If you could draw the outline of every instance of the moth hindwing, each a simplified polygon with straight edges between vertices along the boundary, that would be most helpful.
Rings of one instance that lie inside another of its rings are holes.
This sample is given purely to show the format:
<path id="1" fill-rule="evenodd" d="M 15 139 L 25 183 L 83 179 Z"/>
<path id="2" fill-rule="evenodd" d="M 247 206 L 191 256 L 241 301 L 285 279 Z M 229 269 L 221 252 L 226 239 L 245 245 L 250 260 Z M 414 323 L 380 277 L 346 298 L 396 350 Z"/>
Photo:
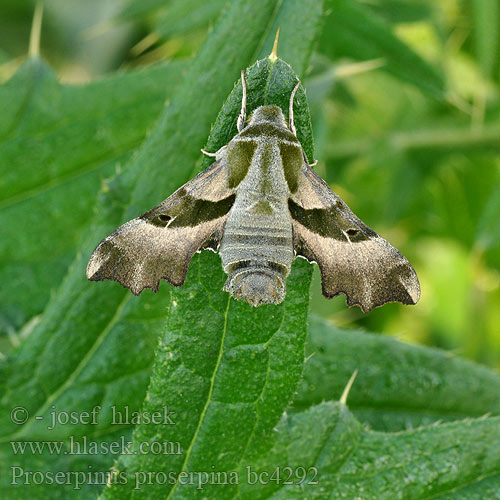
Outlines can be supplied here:
<path id="1" fill-rule="evenodd" d="M 420 295 L 419 283 L 415 272 L 407 259 L 385 240 L 363 223 L 311 168 L 296 133 L 293 110 L 295 93 L 299 87 L 298 80 L 290 96 L 287 122 L 281 108 L 275 105 L 258 106 L 246 121 L 246 92 L 245 75 L 242 71 L 243 98 L 237 123 L 238 132 L 229 143 L 214 153 L 204 153 L 215 158 L 211 166 L 183 186 L 155 208 L 121 226 L 102 241 L 93 252 L 87 267 L 87 277 L 91 280 L 114 279 L 138 295 L 145 288 L 158 289 L 161 278 L 178 287 L 184 283 L 190 260 L 196 252 L 208 248 L 219 252 L 224 270 L 228 276 L 224 289 L 234 297 L 255 306 L 268 303 L 278 304 L 284 300 L 286 293 L 286 280 L 295 256 L 301 256 L 319 265 L 322 277 L 323 294 L 330 298 L 342 293 L 346 295 L 348 305 L 359 305 L 364 312 L 388 302 L 416 303 Z"/>

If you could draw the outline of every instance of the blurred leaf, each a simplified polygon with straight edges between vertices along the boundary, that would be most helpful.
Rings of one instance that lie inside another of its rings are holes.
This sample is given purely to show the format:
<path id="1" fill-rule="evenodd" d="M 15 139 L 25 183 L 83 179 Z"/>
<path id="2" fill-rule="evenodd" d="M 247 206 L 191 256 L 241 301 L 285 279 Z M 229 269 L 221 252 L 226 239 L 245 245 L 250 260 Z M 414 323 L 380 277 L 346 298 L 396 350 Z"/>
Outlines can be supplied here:
<path id="1" fill-rule="evenodd" d="M 162 8 L 164 8 L 170 4 L 175 3 L 175 0 L 170 0 L 169 2 L 165 2 L 165 0 L 126 0 L 123 7 L 120 11 L 118 17 L 119 19 L 130 20 L 136 20 L 138 18 L 156 11 Z"/>
<path id="2" fill-rule="evenodd" d="M 172 94 L 186 65 L 178 63 L 150 67 L 145 70 L 118 74 L 92 84 L 79 86 L 66 86 L 59 84 L 54 74 L 37 58 L 25 63 L 11 79 L 0 88 L 0 100 L 5 103 L 0 119 L 0 153 L 2 174 L 0 178 L 0 221 L 3 237 L 0 242 L 0 281 L 10 284 L 0 291 L 0 328 L 4 331 L 18 329 L 45 306 L 51 293 L 60 283 L 80 244 L 79 236 L 89 223 L 103 178 L 113 173 L 115 164 L 125 161 L 142 140 L 162 109 L 166 94 Z"/>
<path id="3" fill-rule="evenodd" d="M 499 150 L 500 140 L 500 129 L 496 123 L 486 124 L 478 130 L 471 129 L 469 125 L 461 127 L 448 127 L 436 125 L 418 130 L 397 130 L 397 120 L 388 131 L 382 127 L 377 131 L 359 131 L 357 136 L 351 133 L 326 143 L 324 157 L 327 162 L 327 171 L 325 177 L 327 181 L 356 188 L 356 201 L 361 208 L 356 210 L 361 218 L 365 212 L 389 227 L 403 217 L 411 219 L 412 233 L 423 230 L 427 233 L 438 232 L 440 237 L 453 237 L 470 247 L 475 243 L 477 224 L 492 187 L 499 179 L 500 172 L 491 154 Z M 333 132 L 342 133 L 340 123 Z M 428 196 L 422 196 L 424 189 Z"/>
<path id="4" fill-rule="evenodd" d="M 491 193 L 485 207 L 478 224 L 477 243 L 483 249 L 489 249 L 497 246 L 500 242 L 500 226 L 499 222 L 500 210 L 500 181 Z"/>
<path id="5" fill-rule="evenodd" d="M 500 125 L 498 122 L 488 123 L 478 129 L 471 129 L 470 125 L 461 127 L 445 128 L 444 126 L 396 133 L 389 139 L 395 148 L 408 151 L 419 150 L 431 150 L 434 152 L 439 152 L 478 151 L 498 151 L 500 148 L 499 142 L 500 138 Z"/>
<path id="6" fill-rule="evenodd" d="M 440 157 L 436 155 L 466 152 L 500 152 L 500 125 L 496 122 L 486 124 L 478 130 L 470 128 L 470 125 L 449 127 L 444 126 L 436 126 L 436 120 L 434 120 L 434 127 L 425 128 L 421 125 L 421 129 L 409 130 L 386 130 L 373 137 L 351 137 L 345 140 L 339 139 L 329 144 L 326 149 L 326 155 L 331 159 L 343 158 L 355 155 L 363 155 L 377 150 L 382 143 L 396 152 L 406 152 L 410 153 L 419 152 L 431 153 L 435 159 Z"/>
<path id="7" fill-rule="evenodd" d="M 281 31 L 278 52 L 280 57 L 294 67 L 296 62 L 310 57 L 313 47 L 309 42 L 309 37 L 305 36 L 297 37 L 297 27 L 300 27 L 301 32 L 317 32 L 322 24 L 322 14 L 323 0 L 314 2 L 303 2 L 299 0 L 287 0 L 280 2 L 280 9 L 269 31 L 269 35 L 263 45 L 258 58 L 264 58 L 271 52 L 278 27 L 281 27 Z M 163 38 L 167 38 L 192 31 L 201 27 L 210 25 L 216 19 L 227 3 L 227 0 L 210 0 L 203 2 L 196 0 L 173 0 L 159 11 L 153 25 L 153 30 Z"/>
<path id="8" fill-rule="evenodd" d="M 154 31 L 164 38 L 168 38 L 176 34 L 185 33 L 198 28 L 209 25 L 215 21 L 221 12 L 223 7 L 227 4 L 227 0 L 208 0 L 201 2 L 198 0 L 173 0 L 166 5 L 160 12 L 154 23 Z"/>
<path id="9" fill-rule="evenodd" d="M 348 406 L 360 420 L 367 423 L 374 429 L 394 431 L 416 427 L 435 422 L 482 416 L 488 413 L 500 415 L 500 375 L 479 365 L 461 359 L 439 350 L 406 344 L 387 336 L 370 334 L 354 330 L 336 328 L 313 316 L 310 321 L 309 335 L 306 347 L 306 355 L 311 356 L 305 365 L 304 376 L 298 394 L 294 400 L 294 407 L 301 408 L 327 400 L 338 400 L 353 372 L 359 371 L 349 395 Z"/>
<path id="10" fill-rule="evenodd" d="M 490 78 L 493 77 L 494 71 L 498 65 L 500 38 L 500 3 L 496 0 L 471 0 L 471 4 L 473 21 L 473 34 L 475 54 L 482 72 L 486 76 Z"/>
<path id="11" fill-rule="evenodd" d="M 1 42 L 2 48 L 12 58 L 26 55 L 28 50 L 28 44 L 31 20 L 34 12 L 35 4 L 35 0 L 3 0 L 1 4 L 2 15 L 0 17 L 0 32 L 2 33 Z"/>
<path id="12" fill-rule="evenodd" d="M 430 199 L 434 213 L 439 215 L 439 224 L 436 228 L 440 233 L 441 237 L 448 236 L 453 238 L 470 248 L 474 247 L 477 238 L 478 224 L 484 224 L 485 218 L 489 212 L 486 207 L 488 196 L 495 196 L 494 188 L 500 180 L 500 167 L 489 157 L 485 155 L 452 156 L 448 162 L 444 162 L 440 169 L 429 180 L 428 184 L 431 195 Z M 494 211 L 495 207 L 490 200 L 490 205 Z M 479 169 L 482 175 L 477 175 Z"/>
<path id="13" fill-rule="evenodd" d="M 383 68 L 398 77 L 412 83 L 431 96 L 438 99 L 442 99 L 444 94 L 444 83 L 442 75 L 432 66 L 393 34 L 391 27 L 357 0 L 329 0 L 328 5 L 331 11 L 326 20 L 325 27 L 319 46 L 320 51 L 331 58 L 336 60 L 343 57 L 347 57 L 362 61 L 378 58 L 382 58 L 387 62 Z"/>
<path id="14" fill-rule="evenodd" d="M 4 65 L 3 64 L 8 62 L 11 58 L 4 50 L 0 49 L 0 65 Z M 0 78 L 2 76 L 1 72 L 0 74 Z"/>
<path id="15" fill-rule="evenodd" d="M 373 3 L 367 3 L 375 12 L 391 22 L 396 23 L 410 23 L 428 20 L 431 16 L 432 12 L 431 4 L 426 0 L 374 0 Z"/>
<path id="16" fill-rule="evenodd" d="M 260 58 L 266 57 L 271 51 L 278 28 L 280 28 L 278 51 L 278 56 L 295 69 L 301 68 L 299 74 L 305 74 L 309 60 L 315 44 L 310 41 L 315 39 L 316 34 L 320 34 L 323 27 L 323 7 L 327 0 L 285 0 L 281 2 L 279 12 L 270 29 L 266 40 L 260 52 Z"/>
<path id="17" fill-rule="evenodd" d="M 240 472 L 242 483 L 239 498 L 255 500 L 268 499 L 276 500 L 304 498 L 321 500 L 331 498 L 374 500 L 390 500 L 401 498 L 416 500 L 455 498 L 500 498 L 500 418 L 469 420 L 397 433 L 384 433 L 365 430 L 343 404 L 327 402 L 290 416 L 284 415 L 276 430 L 277 441 L 270 453 Z M 482 493 L 493 492 L 493 496 L 476 496 Z"/>
<path id="18" fill-rule="evenodd" d="M 308 76 L 306 82 L 308 100 L 313 126 L 317 158 L 324 158 L 323 152 L 328 141 L 328 124 L 327 111 L 325 108 L 325 103 L 328 96 L 334 88 L 339 89 L 336 79 L 336 75 L 331 66 L 324 58 L 314 57 L 313 67 L 316 72 Z"/>

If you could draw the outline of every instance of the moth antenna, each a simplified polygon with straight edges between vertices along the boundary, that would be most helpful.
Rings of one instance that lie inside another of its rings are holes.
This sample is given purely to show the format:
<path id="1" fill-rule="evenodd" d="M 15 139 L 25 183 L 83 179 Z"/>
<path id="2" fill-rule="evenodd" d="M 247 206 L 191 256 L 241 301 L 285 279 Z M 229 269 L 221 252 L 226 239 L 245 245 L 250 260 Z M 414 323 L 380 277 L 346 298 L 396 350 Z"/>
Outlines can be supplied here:
<path id="1" fill-rule="evenodd" d="M 346 405 L 348 396 L 356 377 L 358 373 L 358 369 L 355 369 L 355 370 L 351 376 L 343 392 L 339 401 L 343 404 Z"/>
<path id="2" fill-rule="evenodd" d="M 241 70 L 241 75 L 242 89 L 243 93 L 242 98 L 241 109 L 240 113 L 238 117 L 237 126 L 238 132 L 241 132 L 245 126 L 246 116 L 246 106 L 247 96 L 245 76 L 245 70 Z"/>
<path id="3" fill-rule="evenodd" d="M 35 57 L 39 56 L 40 50 L 40 44 L 41 32 L 43 13 L 43 4 L 41 1 L 37 1 L 35 8 L 32 23 L 29 44 L 29 54 L 31 57 Z"/>
<path id="4" fill-rule="evenodd" d="M 293 134 L 296 135 L 296 128 L 294 122 L 294 115 L 293 108 L 294 98 L 297 91 L 300 85 L 300 79 L 295 86 L 292 92 L 290 97 L 289 110 L 289 127 Z"/>
<path id="5" fill-rule="evenodd" d="M 203 148 L 202 147 L 201 151 L 203 154 L 209 157 L 216 157 L 216 153 L 212 153 L 207 151 Z"/>

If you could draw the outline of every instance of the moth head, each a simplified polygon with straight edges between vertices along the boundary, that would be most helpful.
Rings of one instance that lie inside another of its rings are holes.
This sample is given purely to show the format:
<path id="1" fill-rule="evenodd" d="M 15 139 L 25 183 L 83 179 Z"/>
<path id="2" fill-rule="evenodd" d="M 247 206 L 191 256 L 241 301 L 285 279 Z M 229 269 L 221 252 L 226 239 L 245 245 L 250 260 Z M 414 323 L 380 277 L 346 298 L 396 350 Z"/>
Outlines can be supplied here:
<path id="1" fill-rule="evenodd" d="M 269 122 L 286 128 L 287 126 L 286 120 L 280 107 L 276 105 L 267 105 L 265 106 L 261 106 L 254 110 L 251 115 L 249 121 L 249 125 L 265 122 Z"/>

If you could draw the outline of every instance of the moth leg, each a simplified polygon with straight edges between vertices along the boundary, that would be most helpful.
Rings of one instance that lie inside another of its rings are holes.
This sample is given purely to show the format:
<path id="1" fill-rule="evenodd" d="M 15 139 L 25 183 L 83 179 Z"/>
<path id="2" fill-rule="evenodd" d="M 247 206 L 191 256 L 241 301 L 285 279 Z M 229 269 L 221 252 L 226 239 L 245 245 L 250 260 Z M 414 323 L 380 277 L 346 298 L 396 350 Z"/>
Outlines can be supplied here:
<path id="1" fill-rule="evenodd" d="M 312 168 L 313 167 L 317 165 L 318 161 L 317 159 L 315 160 L 314 161 L 314 162 L 310 164 L 307 165 Z"/>
<path id="2" fill-rule="evenodd" d="M 246 106 L 247 96 L 245 76 L 245 70 L 241 70 L 241 78 L 243 94 L 242 97 L 241 109 L 240 113 L 238 117 L 237 126 L 238 132 L 240 132 L 244 129 L 245 125 L 246 117 Z"/>
<path id="3" fill-rule="evenodd" d="M 203 154 L 209 157 L 216 157 L 217 153 L 211 153 L 202 148 L 201 151 Z"/>
<path id="4" fill-rule="evenodd" d="M 289 128 L 294 135 L 296 135 L 296 128 L 294 122 L 293 102 L 294 100 L 295 95 L 300 85 L 300 79 L 295 86 L 292 92 L 290 97 L 289 110 Z"/>

